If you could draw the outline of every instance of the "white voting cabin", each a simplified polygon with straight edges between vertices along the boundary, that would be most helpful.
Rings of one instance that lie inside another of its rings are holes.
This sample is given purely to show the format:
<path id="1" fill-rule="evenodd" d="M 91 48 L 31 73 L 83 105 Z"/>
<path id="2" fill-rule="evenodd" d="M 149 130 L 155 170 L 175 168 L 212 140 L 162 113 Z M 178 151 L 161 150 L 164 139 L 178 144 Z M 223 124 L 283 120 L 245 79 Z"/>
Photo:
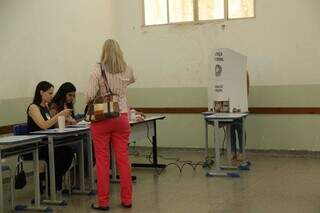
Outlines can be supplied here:
<path id="1" fill-rule="evenodd" d="M 226 48 L 221 48 L 217 49 L 214 49 L 211 54 L 209 60 L 209 73 L 208 96 L 208 110 L 218 112 L 247 112 L 248 110 L 247 80 L 246 74 L 247 70 L 247 57 L 230 49 Z"/>

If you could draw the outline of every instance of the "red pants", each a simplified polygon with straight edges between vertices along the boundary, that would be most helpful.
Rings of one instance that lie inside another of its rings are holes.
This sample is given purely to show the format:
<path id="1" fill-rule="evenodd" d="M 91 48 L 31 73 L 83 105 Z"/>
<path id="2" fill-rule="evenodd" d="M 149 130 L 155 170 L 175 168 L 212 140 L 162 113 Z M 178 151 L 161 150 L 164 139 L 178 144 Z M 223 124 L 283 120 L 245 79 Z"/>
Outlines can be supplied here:
<path id="1" fill-rule="evenodd" d="M 128 152 L 128 143 L 130 132 L 130 127 L 127 114 L 125 113 L 119 117 L 92 123 L 91 126 L 91 132 L 94 144 L 96 163 L 97 185 L 98 202 L 101 207 L 105 207 L 109 206 L 109 179 L 110 157 L 110 141 L 113 148 L 117 166 L 119 173 L 120 177 L 121 195 L 121 202 L 127 205 L 131 204 L 132 200 L 132 188 L 131 169 L 131 165 L 129 161 Z"/>

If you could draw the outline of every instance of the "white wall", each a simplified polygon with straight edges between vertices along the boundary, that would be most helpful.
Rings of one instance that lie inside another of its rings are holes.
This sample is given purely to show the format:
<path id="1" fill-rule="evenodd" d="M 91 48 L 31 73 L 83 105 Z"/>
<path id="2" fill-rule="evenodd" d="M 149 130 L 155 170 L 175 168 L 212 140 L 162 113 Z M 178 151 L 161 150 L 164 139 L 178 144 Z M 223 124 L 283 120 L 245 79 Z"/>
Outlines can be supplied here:
<path id="1" fill-rule="evenodd" d="M 73 81 L 80 91 L 83 91 L 87 84 L 90 71 L 99 58 L 103 41 L 112 34 L 112 0 L 56 0 L 52 1 L 46 0 L 0 0 L 0 99 L 10 98 L 29 97 L 33 96 L 35 85 L 42 80 L 47 80 L 53 83 L 57 88 L 62 83 L 66 81 Z"/>
<path id="2" fill-rule="evenodd" d="M 207 85 L 208 59 L 211 49 L 223 47 L 230 48 L 248 56 L 248 67 L 252 85 L 285 85 L 318 84 L 320 80 L 319 68 L 320 64 L 320 0 L 256 0 L 256 14 L 257 18 L 199 25 L 180 25 L 168 26 L 142 27 L 142 0 L 114 0 L 114 32 L 116 37 L 120 42 L 124 50 L 127 59 L 135 69 L 139 79 L 134 87 L 198 87 Z M 225 30 L 221 29 L 221 24 L 226 24 Z"/>

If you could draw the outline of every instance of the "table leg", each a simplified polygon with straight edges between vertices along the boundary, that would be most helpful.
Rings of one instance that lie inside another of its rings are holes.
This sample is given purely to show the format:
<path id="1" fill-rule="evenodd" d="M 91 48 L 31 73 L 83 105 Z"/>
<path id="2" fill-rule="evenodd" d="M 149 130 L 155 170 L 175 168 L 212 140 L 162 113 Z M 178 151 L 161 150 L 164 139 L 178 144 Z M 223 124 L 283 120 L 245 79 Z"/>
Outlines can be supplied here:
<path id="1" fill-rule="evenodd" d="M 157 133 L 156 120 L 154 120 L 152 121 L 154 133 L 152 137 L 152 146 L 153 156 L 153 160 L 152 164 L 138 163 L 134 163 L 133 162 L 132 167 L 136 167 L 153 168 L 166 168 L 166 165 L 164 164 L 159 164 L 158 161 L 157 144 Z M 146 125 L 149 125 L 149 122 L 147 122 Z M 148 126 L 147 128 L 149 128 Z"/>
<path id="2" fill-rule="evenodd" d="M 208 166 L 212 164 L 212 162 L 210 159 L 209 161 L 209 149 L 208 134 L 208 123 L 206 119 L 204 119 L 205 131 L 205 161 L 203 167 L 210 167 Z"/>
<path id="3" fill-rule="evenodd" d="M 92 142 L 91 135 L 89 131 L 87 134 L 87 141 L 88 157 L 88 166 L 89 174 L 90 188 L 91 194 L 95 194 L 95 184 L 94 175 L 94 171 L 93 166 L 94 168 L 93 161 L 93 157 Z"/>
<path id="4" fill-rule="evenodd" d="M 0 213 L 4 213 L 4 205 L 3 190 L 3 184 L 2 169 L 2 165 L 1 150 L 0 153 Z"/>
<path id="5" fill-rule="evenodd" d="M 212 177 L 216 176 L 231 177 L 240 177 L 239 173 L 235 172 L 225 172 L 221 171 L 220 154 L 220 144 L 218 140 L 218 134 L 219 122 L 220 121 L 216 120 L 214 122 L 214 135 L 215 159 L 215 171 L 211 171 L 207 172 L 207 176 L 211 176 Z"/>
<path id="6" fill-rule="evenodd" d="M 33 151 L 33 157 L 34 175 L 34 191 L 35 195 L 34 202 L 34 206 L 20 205 L 16 205 L 15 210 L 18 211 L 33 211 L 48 212 L 52 212 L 53 210 L 52 208 L 43 206 L 40 205 L 40 189 L 39 170 L 39 158 L 38 147 L 37 149 Z"/>
<path id="7" fill-rule="evenodd" d="M 110 146 L 110 153 L 111 163 L 110 161 L 111 165 L 111 177 L 110 182 L 113 183 L 118 183 L 121 181 L 116 177 L 118 176 L 116 164 L 114 152 L 112 148 L 111 147 L 113 146 Z"/>
<path id="8" fill-rule="evenodd" d="M 55 171 L 55 163 L 54 148 L 54 144 L 53 137 L 48 136 L 48 143 L 49 161 L 49 167 L 50 185 L 50 194 L 51 200 L 56 200 L 56 188 Z"/>
<path id="9" fill-rule="evenodd" d="M 39 172 L 39 156 L 38 149 L 37 149 L 33 152 L 34 166 L 34 182 L 35 198 L 35 204 L 34 204 L 36 208 L 40 207 L 40 192 L 39 185 L 40 187 Z"/>
<path id="10" fill-rule="evenodd" d="M 79 155 L 80 153 L 79 159 L 80 181 L 80 191 L 84 192 L 85 190 L 84 169 L 84 139 L 82 136 L 82 139 L 80 143 L 80 151 Z"/>
<path id="11" fill-rule="evenodd" d="M 214 138 L 215 154 L 215 161 L 216 171 L 219 172 L 220 170 L 220 148 L 219 144 L 220 146 L 218 139 L 218 133 L 219 123 L 218 121 L 214 121 Z"/>
<path id="12" fill-rule="evenodd" d="M 49 167 L 50 185 L 50 200 L 45 200 L 41 203 L 52 205 L 67 205 L 66 201 L 61 200 L 57 200 L 56 193 L 56 188 L 55 169 L 55 165 L 54 146 L 54 141 L 52 136 L 48 136 L 48 143 L 49 161 Z"/>
<path id="13" fill-rule="evenodd" d="M 244 117 L 242 120 L 242 137 L 243 141 L 242 139 L 243 143 L 243 153 L 245 157 L 246 143 L 246 138 L 247 140 L 246 135 L 246 127 L 245 129 L 246 125 L 246 120 Z"/>
<path id="14" fill-rule="evenodd" d="M 230 165 L 231 165 L 232 156 L 231 155 L 231 127 L 229 122 L 226 127 L 226 139 L 227 155 L 227 160 Z"/>
<path id="15" fill-rule="evenodd" d="M 80 181 L 80 185 L 79 190 L 73 190 L 72 192 L 73 194 L 88 195 L 92 194 L 92 190 L 86 191 L 85 184 L 84 163 L 84 148 L 85 138 L 85 134 L 82 135 L 82 140 L 80 142 L 79 162 L 79 169 L 80 175 L 79 179 Z M 89 170 L 91 170 L 94 168 L 90 167 Z M 91 173 L 91 172 L 92 171 L 88 172 Z"/>

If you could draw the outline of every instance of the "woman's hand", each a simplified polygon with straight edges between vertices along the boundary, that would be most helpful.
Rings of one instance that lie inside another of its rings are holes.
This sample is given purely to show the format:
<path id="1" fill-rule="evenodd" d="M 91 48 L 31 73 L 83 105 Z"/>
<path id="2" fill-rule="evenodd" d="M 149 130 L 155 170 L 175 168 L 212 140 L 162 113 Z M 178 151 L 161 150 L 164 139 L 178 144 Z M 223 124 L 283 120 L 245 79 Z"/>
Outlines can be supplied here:
<path id="1" fill-rule="evenodd" d="M 77 121 L 71 117 L 69 116 L 70 117 L 66 117 L 66 125 L 76 125 L 77 123 Z"/>
<path id="2" fill-rule="evenodd" d="M 59 116 L 63 116 L 67 117 L 71 115 L 72 113 L 72 109 L 65 109 L 57 114 L 61 115 Z"/>

